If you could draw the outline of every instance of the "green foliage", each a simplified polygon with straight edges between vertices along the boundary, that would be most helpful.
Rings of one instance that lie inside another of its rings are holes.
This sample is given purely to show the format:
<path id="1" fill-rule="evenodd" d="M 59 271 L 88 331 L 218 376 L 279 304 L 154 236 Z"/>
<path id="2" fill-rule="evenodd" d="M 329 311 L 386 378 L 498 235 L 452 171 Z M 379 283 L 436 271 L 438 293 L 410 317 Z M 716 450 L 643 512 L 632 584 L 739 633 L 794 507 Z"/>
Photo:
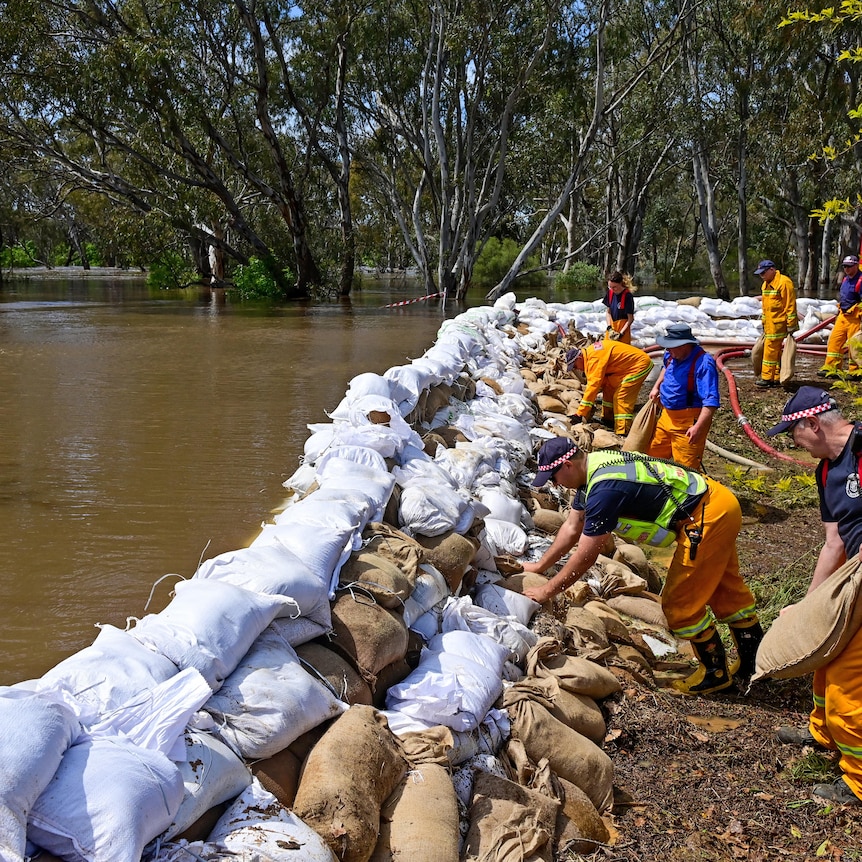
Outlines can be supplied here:
<path id="1" fill-rule="evenodd" d="M 787 768 L 784 774 L 793 780 L 806 785 L 810 785 L 819 782 L 831 782 L 835 776 L 835 771 L 833 762 L 829 755 L 816 751 L 811 751 L 793 761 Z"/>
<path id="2" fill-rule="evenodd" d="M 100 250 L 96 246 L 96 245 L 90 242 L 86 242 L 84 245 L 85 253 L 88 261 L 91 266 L 103 266 L 104 264 Z"/>
<path id="3" fill-rule="evenodd" d="M 736 490 L 742 493 L 748 492 L 766 496 L 772 505 L 785 508 L 803 505 L 815 505 L 818 501 L 815 476 L 810 473 L 791 473 L 780 476 L 763 472 L 753 472 L 743 467 L 728 466 L 727 472 L 730 485 Z"/>
<path id="4" fill-rule="evenodd" d="M 278 271 L 276 262 L 271 259 L 266 260 L 252 257 L 247 265 L 240 265 L 234 275 L 234 290 L 243 300 L 254 299 L 276 299 L 283 298 L 285 294 L 284 287 L 280 285 L 276 275 Z M 289 269 L 285 268 L 280 273 L 284 285 L 289 286 L 294 285 L 294 275 Z"/>
<path id="5" fill-rule="evenodd" d="M 492 237 L 487 241 L 477 259 L 473 271 L 473 282 L 482 286 L 492 286 L 497 284 L 507 272 L 521 250 L 521 246 L 512 239 L 508 238 L 502 240 Z M 540 267 L 540 262 L 538 256 L 528 257 L 522 271 L 526 273 L 517 279 L 517 287 L 531 287 L 544 285 L 546 277 L 543 272 L 525 272 Z"/>
<path id="6" fill-rule="evenodd" d="M 7 268 L 13 267 L 17 268 L 37 266 L 36 256 L 37 252 L 34 243 L 29 240 L 22 244 L 11 247 L 3 247 L 0 251 L 0 266 Z"/>
<path id="7" fill-rule="evenodd" d="M 792 11 L 780 22 L 780 28 L 798 24 L 817 26 L 834 34 L 843 26 L 855 28 L 862 19 L 862 0 L 842 0 L 838 7 L 830 6 L 818 11 L 807 9 Z M 833 163 L 853 153 L 862 139 L 862 135 L 858 130 L 853 132 L 843 141 L 822 145 L 820 150 L 809 156 L 809 161 L 828 168 Z M 841 216 L 852 215 L 862 202 L 862 198 L 857 192 L 854 203 L 850 198 L 833 198 L 824 202 L 822 206 L 811 210 L 811 214 L 823 224 L 828 219 L 836 219 Z M 862 49 L 857 45 L 840 50 L 837 61 L 855 63 L 862 62 Z M 849 119 L 858 121 L 862 116 L 862 104 L 848 109 L 847 115 Z"/>
<path id="8" fill-rule="evenodd" d="M 600 281 L 601 271 L 598 266 L 579 261 L 574 261 L 567 271 L 556 273 L 554 279 L 554 287 L 558 289 L 569 289 L 582 290 L 595 288 Z"/>
<path id="9" fill-rule="evenodd" d="M 147 279 L 148 286 L 158 289 L 173 289 L 185 287 L 196 279 L 196 273 L 183 256 L 176 252 L 170 251 L 165 251 L 151 264 Z"/>

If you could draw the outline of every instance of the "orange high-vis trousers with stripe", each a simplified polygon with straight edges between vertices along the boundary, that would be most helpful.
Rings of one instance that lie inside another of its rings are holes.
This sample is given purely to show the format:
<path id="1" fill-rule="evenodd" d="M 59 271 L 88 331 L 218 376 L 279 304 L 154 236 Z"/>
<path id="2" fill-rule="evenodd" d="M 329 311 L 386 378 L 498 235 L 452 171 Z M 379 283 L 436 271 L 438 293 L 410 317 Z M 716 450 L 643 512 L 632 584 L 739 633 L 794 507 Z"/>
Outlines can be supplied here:
<path id="1" fill-rule="evenodd" d="M 845 312 L 839 312 L 834 324 L 827 343 L 826 357 L 822 370 L 837 371 L 841 369 L 844 356 L 847 352 L 846 347 L 847 341 L 860 330 L 860 320 L 862 320 L 862 310 L 858 304 L 853 306 Z M 853 372 L 858 371 L 858 366 L 848 357 L 848 369 Z"/>
<path id="2" fill-rule="evenodd" d="M 652 369 L 652 363 L 650 359 L 644 367 L 630 374 L 624 375 L 610 374 L 606 376 L 602 387 L 603 417 L 609 421 L 612 408 L 615 433 L 621 436 L 625 436 L 631 428 L 634 419 L 636 402 L 643 382 Z"/>
<path id="3" fill-rule="evenodd" d="M 848 785 L 858 797 L 862 800 L 862 629 L 860 629 L 840 654 L 832 662 L 815 671 L 813 685 L 814 707 L 809 718 L 809 729 L 816 740 L 826 747 L 840 753 L 839 766 Z"/>
<path id="4" fill-rule="evenodd" d="M 683 526 L 678 532 L 677 546 L 661 595 L 662 606 L 670 627 L 675 636 L 686 639 L 695 639 L 714 625 L 712 614 L 719 622 L 734 624 L 756 620 L 755 599 L 740 575 L 736 543 L 742 520 L 740 505 L 734 493 L 719 483 L 707 478 L 708 491 L 692 515 L 695 524 L 703 529 L 695 560 L 690 558 L 690 541 Z"/>

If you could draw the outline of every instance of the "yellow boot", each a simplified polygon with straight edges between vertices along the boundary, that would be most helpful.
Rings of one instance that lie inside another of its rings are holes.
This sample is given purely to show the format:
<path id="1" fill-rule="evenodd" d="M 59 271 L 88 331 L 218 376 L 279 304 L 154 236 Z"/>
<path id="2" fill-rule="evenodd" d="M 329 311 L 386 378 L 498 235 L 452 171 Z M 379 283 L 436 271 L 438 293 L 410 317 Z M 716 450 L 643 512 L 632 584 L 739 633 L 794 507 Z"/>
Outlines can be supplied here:
<path id="1" fill-rule="evenodd" d="M 691 642 L 700 664 L 693 674 L 684 680 L 674 681 L 673 686 L 676 690 L 686 694 L 706 694 L 723 690 L 732 686 L 733 678 L 728 668 L 724 647 L 716 629 L 712 626 L 699 638 Z"/>

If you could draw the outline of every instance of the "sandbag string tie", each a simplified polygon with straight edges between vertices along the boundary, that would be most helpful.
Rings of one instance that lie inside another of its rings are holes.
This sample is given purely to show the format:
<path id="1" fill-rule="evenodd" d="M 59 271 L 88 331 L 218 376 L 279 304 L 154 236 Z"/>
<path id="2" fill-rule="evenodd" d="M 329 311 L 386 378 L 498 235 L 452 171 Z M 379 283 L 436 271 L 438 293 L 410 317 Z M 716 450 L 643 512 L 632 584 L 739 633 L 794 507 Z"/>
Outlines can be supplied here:
<path id="1" fill-rule="evenodd" d="M 373 594 L 361 585 L 367 584 L 378 589 L 381 592 L 388 594 L 396 599 L 404 606 L 405 602 L 394 590 L 384 585 L 373 581 L 366 580 L 362 581 L 354 581 L 339 587 L 339 590 L 348 591 L 354 599 L 354 601 L 358 601 L 353 592 L 354 589 L 365 594 L 371 599 L 374 604 L 379 604 Z"/>
<path id="2" fill-rule="evenodd" d="M 342 681 L 343 683 L 343 692 L 339 693 L 328 678 L 323 675 L 309 662 L 297 654 L 297 657 L 300 663 L 310 674 L 316 678 L 340 701 L 345 701 L 345 697 L 347 693 L 347 682 L 346 675 L 343 675 Z"/>
<path id="3" fill-rule="evenodd" d="M 144 611 L 146 612 L 152 600 L 156 587 L 165 579 L 171 577 L 175 577 L 181 580 L 188 580 L 183 576 L 176 573 L 168 573 L 156 580 L 151 589 L 148 599 L 144 606 Z M 127 623 L 130 618 L 127 618 Z"/>

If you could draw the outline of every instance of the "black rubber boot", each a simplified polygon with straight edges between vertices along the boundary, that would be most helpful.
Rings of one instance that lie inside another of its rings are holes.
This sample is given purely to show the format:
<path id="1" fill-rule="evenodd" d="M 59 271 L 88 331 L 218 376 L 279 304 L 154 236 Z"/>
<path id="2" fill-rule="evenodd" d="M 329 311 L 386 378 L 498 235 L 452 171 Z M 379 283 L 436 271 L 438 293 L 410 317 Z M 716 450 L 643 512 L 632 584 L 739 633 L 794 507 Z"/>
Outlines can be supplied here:
<path id="1" fill-rule="evenodd" d="M 733 678 L 728 669 L 724 647 L 718 633 L 715 628 L 711 628 L 698 640 L 692 641 L 692 645 L 700 663 L 699 667 L 692 675 L 685 679 L 674 683 L 674 689 L 686 694 L 706 694 L 723 690 L 733 686 Z"/>
<path id="2" fill-rule="evenodd" d="M 734 673 L 740 686 L 746 688 L 755 671 L 757 648 L 765 635 L 759 622 L 756 618 L 753 622 L 749 621 L 743 624 L 732 625 L 729 627 L 735 643 L 739 657 L 739 667 Z"/>

